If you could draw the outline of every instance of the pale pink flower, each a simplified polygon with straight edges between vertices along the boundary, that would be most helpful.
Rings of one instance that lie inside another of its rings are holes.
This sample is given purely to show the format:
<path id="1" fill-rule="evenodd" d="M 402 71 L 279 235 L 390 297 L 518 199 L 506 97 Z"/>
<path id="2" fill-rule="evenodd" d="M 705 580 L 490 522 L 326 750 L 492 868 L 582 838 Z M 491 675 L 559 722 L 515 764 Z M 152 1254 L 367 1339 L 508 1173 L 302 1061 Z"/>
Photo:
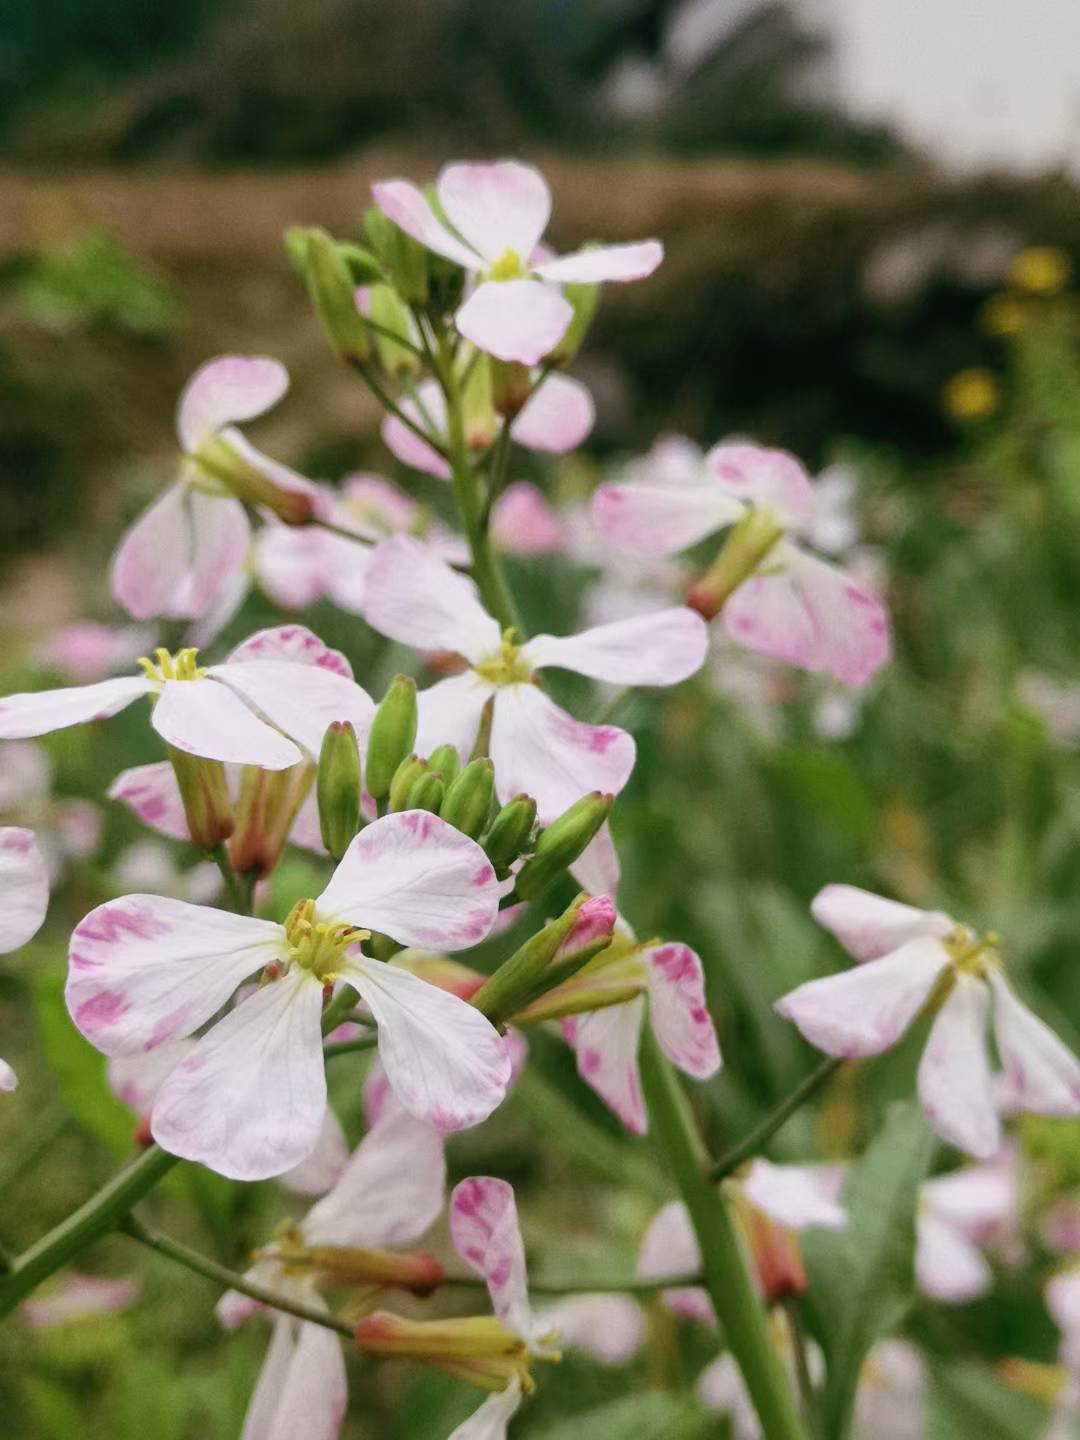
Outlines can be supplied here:
<path id="1" fill-rule="evenodd" d="M 701 1252 L 687 1209 L 681 1201 L 669 1201 L 657 1212 L 646 1231 L 637 1257 L 636 1274 L 643 1279 L 698 1272 L 701 1267 Z M 716 1324 L 715 1312 L 705 1289 L 698 1287 L 681 1287 L 662 1290 L 660 1298 L 673 1313 L 710 1324 Z"/>
<path id="2" fill-rule="evenodd" d="M 540 489 L 529 482 L 520 481 L 510 484 L 497 499 L 492 508 L 489 530 L 494 546 L 504 554 L 528 556 L 553 553 L 561 549 L 564 538 L 564 528 L 556 513 Z"/>
<path id="3" fill-rule="evenodd" d="M 308 756 L 318 756 L 326 728 L 333 720 L 350 720 L 361 737 L 365 736 L 375 709 L 369 696 L 349 676 L 319 661 L 309 664 L 310 654 L 332 654 L 316 636 L 298 626 L 253 635 L 223 664 L 199 667 L 194 650 L 182 651 L 175 657 L 158 650 L 156 663 L 144 662 L 144 675 L 113 679 L 86 686 L 19 694 L 0 699 L 0 739 L 36 736 L 114 715 L 143 696 L 152 697 L 151 725 L 169 745 L 188 754 L 275 770 L 288 768 Z M 296 641 L 294 658 L 282 658 L 281 636 L 290 632 Z"/>
<path id="4" fill-rule="evenodd" d="M 628 1363 L 645 1346 L 647 1331 L 645 1316 L 640 1305 L 625 1295 L 598 1293 L 569 1296 L 540 1312 L 539 1323 L 547 1330 L 558 1332 L 562 1349 L 578 1349 L 604 1367 L 620 1367 Z"/>
<path id="5" fill-rule="evenodd" d="M 25 944 L 37 933 L 44 920 L 49 901 L 49 875 L 46 861 L 32 831 L 18 827 L 0 827 L 0 902 L 2 906 L 3 924 L 0 928 L 0 954 L 12 952 Z M 17 1080 L 14 1072 L 6 1062 L 0 1059 L 0 1092 L 16 1089 Z"/>
<path id="6" fill-rule="evenodd" d="M 909 1342 L 898 1338 L 889 1338 L 874 1344 L 860 1371 L 854 1414 L 854 1433 L 858 1440 L 923 1440 L 926 1420 L 925 1412 L 926 1368 L 920 1351 Z"/>
<path id="7" fill-rule="evenodd" d="M 919 1068 L 918 1091 L 929 1124 L 942 1139 L 977 1158 L 987 1159 L 999 1149 L 1000 1127 L 986 1043 L 987 1021 L 992 1002 L 995 1041 L 1007 1077 L 1020 1105 L 1028 1111 L 1055 1116 L 1080 1115 L 1080 1064 L 1054 1033 L 1019 1000 L 1005 980 L 994 938 L 982 939 L 941 912 L 922 911 L 846 885 L 830 885 L 820 892 L 811 906 L 815 919 L 837 937 L 861 967 L 804 984 L 776 1003 L 777 1012 L 794 1022 L 808 1041 L 829 1054 L 846 1058 L 879 1055 L 896 1044 L 933 996 L 939 1005 Z"/>
<path id="8" fill-rule="evenodd" d="M 96 1276 L 69 1271 L 56 1277 L 50 1287 L 19 1306 L 19 1313 L 32 1329 L 42 1330 L 125 1310 L 135 1303 L 139 1296 L 141 1288 L 139 1281 L 133 1278 Z"/>
<path id="9" fill-rule="evenodd" d="M 216 444 L 226 445 L 230 453 L 279 491 L 292 492 L 310 510 L 311 488 L 305 479 L 257 451 L 235 427 L 235 423 L 253 419 L 277 403 L 288 387 L 287 371 L 277 361 L 263 357 L 223 356 L 204 364 L 191 378 L 180 398 L 176 419 L 181 455 L 178 479 L 144 512 L 123 537 L 112 564 L 112 590 L 116 599 L 138 620 L 155 617 L 198 618 L 207 613 L 223 587 L 242 569 L 248 550 L 251 528 L 242 504 L 214 474 L 212 459 L 202 463 Z"/>
<path id="10" fill-rule="evenodd" d="M 739 584 L 723 606 L 724 623 L 731 636 L 749 648 L 811 672 L 826 671 L 847 685 L 860 686 L 888 659 L 890 648 L 888 621 L 880 602 L 847 574 L 786 537 L 812 534 L 817 503 L 813 485 L 800 463 L 786 453 L 746 444 L 721 444 L 709 451 L 696 478 L 662 478 L 600 488 L 593 499 L 593 516 L 598 529 L 620 549 L 637 556 L 663 556 L 685 549 L 756 512 L 767 512 L 783 533 L 750 577 Z"/>
<path id="11" fill-rule="evenodd" d="M 920 1290 L 941 1303 L 967 1303 L 990 1290 L 994 1278 L 983 1252 L 983 1247 L 1002 1247 L 1014 1239 L 1019 1223 L 1014 1152 L 1005 1149 L 991 1162 L 967 1167 L 924 1183 L 921 1189 L 917 1217 L 916 1276 Z"/>
<path id="12" fill-rule="evenodd" d="M 479 1123 L 500 1103 L 509 1080 L 509 1061 L 501 1038 L 479 1011 L 399 968 L 363 955 L 361 924 L 409 945 L 454 950 L 471 946 L 488 935 L 496 912 L 499 889 L 490 865 L 477 844 L 428 812 L 408 811 L 382 818 L 358 833 L 319 898 L 298 903 L 285 925 L 150 895 L 132 895 L 99 906 L 75 928 L 69 949 L 68 1008 L 77 1027 L 103 1054 L 138 1055 L 195 1032 L 217 1014 L 246 980 L 262 972 L 266 982 L 212 1026 L 166 1080 L 153 1105 L 150 1130 L 163 1148 L 239 1180 L 282 1174 L 308 1156 L 316 1144 L 327 1106 L 320 1023 L 325 989 L 341 981 L 355 986 L 378 1024 L 380 1054 L 395 1093 L 410 1113 L 447 1132 Z"/>
<path id="13" fill-rule="evenodd" d="M 159 841 L 147 838 L 135 842 L 118 856 L 112 868 L 112 878 L 115 888 L 123 892 L 153 892 L 199 904 L 212 904 L 222 898 L 223 882 L 220 873 L 212 863 L 204 861 L 185 868 L 179 866 L 171 849 Z"/>
<path id="14" fill-rule="evenodd" d="M 758 1416 L 738 1366 L 730 1352 L 725 1352 L 699 1375 L 695 1388 L 699 1398 L 707 1408 L 730 1418 L 734 1440 L 762 1440 L 763 1434 Z M 771 1322 L 772 1339 L 793 1390 L 796 1384 L 794 1345 L 787 1318 L 775 1315 Z M 824 1356 L 817 1344 L 810 1340 L 807 1346 L 807 1361 L 811 1379 L 817 1384 L 823 1379 L 825 1372 Z"/>
<path id="15" fill-rule="evenodd" d="M 154 631 L 147 627 L 111 627 L 93 622 L 80 622 L 65 626 L 55 632 L 37 652 L 37 660 L 43 665 L 59 670 L 68 678 L 78 683 L 86 683 L 103 678 L 116 670 L 129 667 L 153 645 Z"/>
<path id="16" fill-rule="evenodd" d="M 526 403 L 510 424 L 510 433 L 514 442 L 527 449 L 550 454 L 564 454 L 580 446 L 591 430 L 596 417 L 590 391 L 579 381 L 561 374 L 551 374 L 538 383 Z M 451 479 L 450 466 L 443 456 L 397 416 L 390 414 L 384 419 L 381 431 L 384 442 L 395 457 L 404 464 L 443 480 Z M 427 380 L 417 388 L 416 397 L 401 400 L 399 410 L 445 449 L 447 444 L 447 411 L 444 393 L 435 380 Z"/>
<path id="17" fill-rule="evenodd" d="M 371 188 L 376 203 L 393 222 L 423 245 L 476 275 L 478 283 L 455 317 L 458 331 L 475 345 L 502 360 L 535 365 L 559 343 L 571 322 L 573 309 L 556 287 L 564 283 L 584 284 L 642 279 L 652 273 L 664 255 L 659 241 L 590 248 L 559 258 L 536 258 L 536 251 L 551 214 L 551 196 L 545 180 L 535 168 L 512 160 L 492 163 L 461 163 L 445 166 L 435 186 L 444 224 L 420 189 L 405 180 L 380 181 Z"/>
<path id="18" fill-rule="evenodd" d="M 464 760 L 473 748 L 486 701 L 494 700 L 490 750 L 501 800 L 523 792 L 536 798 L 541 823 L 548 823 L 590 790 L 619 793 L 630 776 L 636 754 L 632 737 L 615 726 L 580 723 L 551 701 L 534 682 L 535 672 L 549 665 L 623 685 L 672 685 L 697 671 L 704 658 L 708 635 L 700 617 L 683 607 L 565 637 L 538 635 L 522 645 L 515 644 L 481 605 L 473 582 L 456 573 L 417 542 L 399 535 L 378 547 L 369 572 L 368 623 L 385 635 L 423 651 L 456 651 L 470 667 L 420 693 L 417 750 L 422 754 L 443 743 L 454 744 Z"/>

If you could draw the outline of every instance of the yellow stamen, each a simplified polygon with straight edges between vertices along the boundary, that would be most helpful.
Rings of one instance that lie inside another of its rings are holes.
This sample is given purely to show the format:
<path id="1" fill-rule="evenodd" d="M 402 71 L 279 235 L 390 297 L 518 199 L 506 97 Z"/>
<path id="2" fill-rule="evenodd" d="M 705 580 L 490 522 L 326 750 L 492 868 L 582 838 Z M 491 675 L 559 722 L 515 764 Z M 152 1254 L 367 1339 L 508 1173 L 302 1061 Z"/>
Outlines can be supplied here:
<path id="1" fill-rule="evenodd" d="M 532 669 L 520 655 L 521 648 L 513 639 L 515 632 L 512 627 L 504 631 L 499 652 L 488 657 L 474 667 L 476 673 L 494 685 L 506 685 L 529 682 L 532 677 Z"/>
<path id="2" fill-rule="evenodd" d="M 488 278 L 493 281 L 504 281 L 524 278 L 527 273 L 526 267 L 520 255 L 513 248 L 508 248 L 504 253 L 491 267 L 488 273 Z"/>
<path id="3" fill-rule="evenodd" d="M 158 682 L 188 680 L 197 680 L 206 674 L 205 669 L 197 664 L 198 649 L 194 647 L 187 647 L 173 654 L 163 647 L 158 647 L 154 652 L 155 659 L 140 656 L 137 662 L 147 677 Z"/>
<path id="4" fill-rule="evenodd" d="M 370 932 L 343 922 L 326 922 L 318 920 L 315 915 L 314 900 L 306 899 L 297 902 L 284 924 L 290 961 L 309 971 L 323 983 L 332 983 L 337 977 L 340 960 L 347 950 L 370 936 Z"/>

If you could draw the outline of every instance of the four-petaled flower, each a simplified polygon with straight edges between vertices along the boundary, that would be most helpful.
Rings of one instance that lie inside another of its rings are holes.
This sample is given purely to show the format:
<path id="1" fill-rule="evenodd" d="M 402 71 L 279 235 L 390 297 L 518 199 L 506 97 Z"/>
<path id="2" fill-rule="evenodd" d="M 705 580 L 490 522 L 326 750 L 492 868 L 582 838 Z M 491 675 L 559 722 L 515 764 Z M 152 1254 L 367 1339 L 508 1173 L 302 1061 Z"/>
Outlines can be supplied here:
<path id="1" fill-rule="evenodd" d="M 454 318 L 459 333 L 479 348 L 504 361 L 533 365 L 554 349 L 570 325 L 574 310 L 558 289 L 559 285 L 638 280 L 649 276 L 664 257 L 659 240 L 586 249 L 553 259 L 539 245 L 551 213 L 551 195 L 543 176 L 532 166 L 509 160 L 492 163 L 456 163 L 443 168 L 434 187 L 445 222 L 417 186 L 400 178 L 377 183 L 371 188 L 376 203 L 388 218 L 428 249 L 456 263 L 476 277 L 478 282 Z"/>

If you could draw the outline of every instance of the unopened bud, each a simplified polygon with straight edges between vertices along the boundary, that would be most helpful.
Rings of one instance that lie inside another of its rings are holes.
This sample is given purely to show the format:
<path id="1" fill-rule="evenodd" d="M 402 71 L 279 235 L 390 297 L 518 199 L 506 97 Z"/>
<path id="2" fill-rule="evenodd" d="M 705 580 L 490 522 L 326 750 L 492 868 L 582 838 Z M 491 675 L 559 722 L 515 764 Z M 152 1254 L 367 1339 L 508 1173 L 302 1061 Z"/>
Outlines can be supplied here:
<path id="1" fill-rule="evenodd" d="M 487 1391 L 501 1391 L 516 1377 L 526 1394 L 536 1387 L 529 1373 L 530 1356 L 524 1340 L 503 1328 L 499 1320 L 492 1316 L 465 1317 L 425 1321 L 409 1320 L 385 1311 L 378 1311 L 361 1320 L 354 1331 L 357 1346 L 363 1353 L 381 1357 L 407 1357 L 427 1361 Z"/>
<path id="2" fill-rule="evenodd" d="M 403 760 L 394 774 L 390 785 L 388 797 L 388 808 L 390 812 L 400 812 L 409 808 L 409 797 L 415 784 L 427 770 L 426 761 L 415 755 L 410 755 Z"/>
<path id="3" fill-rule="evenodd" d="M 614 803 L 614 795 L 594 791 L 583 797 L 540 833 L 534 853 L 518 873 L 515 886 L 516 895 L 523 900 L 531 900 L 544 893 L 559 875 L 577 860 L 591 842 L 608 816 Z"/>
<path id="4" fill-rule="evenodd" d="M 403 1289 L 420 1296 L 430 1295 L 442 1282 L 444 1273 L 442 1265 L 433 1255 L 421 1252 L 405 1253 L 331 1246 L 315 1246 L 307 1250 L 307 1256 L 316 1268 L 332 1283 L 347 1285 L 361 1285 Z"/>
<path id="5" fill-rule="evenodd" d="M 600 294 L 600 285 L 595 284 L 571 284 L 563 287 L 563 296 L 573 307 L 573 317 L 565 333 L 547 358 L 557 365 L 566 365 L 579 351 L 590 327 Z"/>
<path id="6" fill-rule="evenodd" d="M 483 758 L 470 761 L 447 789 L 440 813 L 443 819 L 475 840 L 486 829 L 494 788 L 494 768 L 490 759 Z"/>
<path id="7" fill-rule="evenodd" d="M 460 761 L 456 747 L 449 745 L 443 745 L 436 748 L 428 758 L 428 767 L 431 772 L 440 775 L 446 785 L 451 784 L 458 774 L 460 769 Z"/>
<path id="8" fill-rule="evenodd" d="M 535 824 L 537 810 L 536 801 L 530 796 L 521 794 L 509 801 L 498 813 L 480 842 L 500 879 L 505 878 L 512 864 L 520 855 L 530 841 Z"/>
<path id="9" fill-rule="evenodd" d="M 467 447 L 474 452 L 482 452 L 488 449 L 497 434 L 498 423 L 493 402 L 492 377 L 492 362 L 486 354 L 478 353 L 475 361 L 470 366 L 463 388 L 462 399 L 463 421 Z"/>
<path id="10" fill-rule="evenodd" d="M 307 762 L 281 771 L 267 771 L 255 766 L 243 766 L 236 805 L 236 823 L 229 845 L 230 860 L 237 874 L 267 875 L 276 867 L 299 807 L 306 798 L 315 775 L 315 764 Z"/>
<path id="11" fill-rule="evenodd" d="M 374 284 L 370 290 L 368 316 L 372 324 L 372 335 L 381 366 L 387 373 L 400 376 L 404 374 L 419 375 L 421 368 L 420 360 L 414 349 L 399 341 L 411 341 L 413 332 L 410 313 L 393 287 L 386 284 Z"/>
<path id="12" fill-rule="evenodd" d="M 323 738 L 318 765 L 316 789 L 321 837 L 326 848 L 335 861 L 340 860 L 361 826 L 360 804 L 361 772 L 358 744 L 353 726 L 349 721 L 333 721 L 328 727 Z"/>
<path id="13" fill-rule="evenodd" d="M 299 476 L 295 487 L 283 483 L 248 454 L 238 449 L 226 433 L 218 433 L 204 440 L 196 451 L 187 458 L 188 462 L 244 503 L 269 509 L 284 522 L 291 525 L 305 525 L 311 517 L 314 507 L 313 493 Z M 278 467 L 278 474 L 287 474 L 283 467 Z"/>
<path id="14" fill-rule="evenodd" d="M 690 586 L 686 599 L 687 605 L 709 620 L 719 614 L 735 589 L 754 574 L 785 533 L 784 527 L 773 510 L 767 507 L 750 509 L 730 531 L 720 551 L 709 570 Z"/>
<path id="15" fill-rule="evenodd" d="M 364 771 L 364 783 L 367 793 L 377 800 L 383 799 L 389 792 L 391 782 L 402 761 L 409 756 L 415 742 L 418 720 L 415 679 L 399 674 L 391 683 L 376 711 L 369 734 Z"/>
<path id="16" fill-rule="evenodd" d="M 445 784 L 441 776 L 433 773 L 428 768 L 414 783 L 409 792 L 406 808 L 412 810 L 423 810 L 435 814 L 440 814 L 445 792 Z"/>
<path id="17" fill-rule="evenodd" d="M 402 301 L 408 304 L 424 304 L 428 298 L 428 279 L 429 257 L 423 246 L 393 223 L 378 207 L 372 207 L 365 216 L 364 227 L 369 243 L 388 274 Z"/>
<path id="18" fill-rule="evenodd" d="M 193 756 L 169 746 L 168 753 L 176 778 L 191 839 L 196 846 L 209 852 L 228 839 L 233 832 L 235 822 L 223 766 L 220 762 Z"/>
<path id="19" fill-rule="evenodd" d="M 529 399 L 532 389 L 532 374 L 530 368 L 521 364 L 493 360 L 491 364 L 492 378 L 492 399 L 494 408 L 499 415 L 511 419 L 519 413 Z"/>
<path id="20" fill-rule="evenodd" d="M 769 1306 L 789 1295 L 802 1296 L 807 1289 L 807 1273 L 798 1237 L 792 1229 L 773 1220 L 751 1202 L 735 1182 L 725 1187 L 729 1193 L 732 1207 L 756 1269 L 763 1298 Z"/>
<path id="21" fill-rule="evenodd" d="M 314 307 L 333 350 L 341 360 L 365 360 L 371 352 L 371 336 L 357 304 L 356 283 L 338 246 L 324 230 L 312 227 L 305 232 L 306 246 L 292 231 L 289 243 L 290 254 L 300 266 Z"/>
<path id="22" fill-rule="evenodd" d="M 383 271 L 376 257 L 367 249 L 351 241 L 336 241 L 338 251 L 347 268 L 350 277 L 355 286 L 373 286 L 383 280 Z"/>
<path id="23" fill-rule="evenodd" d="M 581 893 L 563 913 L 532 936 L 493 974 L 473 999 L 473 1005 L 495 1023 L 517 1014 L 551 987 L 560 983 L 583 966 L 609 944 L 616 916 L 613 904 L 607 897 L 589 897 Z"/>

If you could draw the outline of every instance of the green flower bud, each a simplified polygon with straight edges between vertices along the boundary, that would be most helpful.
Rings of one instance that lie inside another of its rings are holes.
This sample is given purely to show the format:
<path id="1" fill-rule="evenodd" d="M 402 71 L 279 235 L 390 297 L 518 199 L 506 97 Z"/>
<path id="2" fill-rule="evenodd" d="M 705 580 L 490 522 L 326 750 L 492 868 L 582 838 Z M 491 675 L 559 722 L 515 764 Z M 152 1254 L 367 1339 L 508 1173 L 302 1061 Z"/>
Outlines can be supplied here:
<path id="1" fill-rule="evenodd" d="M 321 836 L 330 855 L 336 862 L 342 856 L 361 826 L 360 807 L 361 769 L 357 739 L 352 723 L 335 721 L 328 726 L 322 742 L 316 780 L 316 790 Z"/>
<path id="2" fill-rule="evenodd" d="M 707 572 L 692 584 L 687 594 L 686 603 L 709 621 L 719 614 L 735 589 L 755 573 L 783 537 L 785 528 L 771 506 L 753 507 L 730 529 L 716 558 Z"/>
<path id="3" fill-rule="evenodd" d="M 458 753 L 455 746 L 450 745 L 443 745 L 434 750 L 428 758 L 428 766 L 431 771 L 441 776 L 447 786 L 451 784 L 458 775 L 460 766 Z"/>
<path id="4" fill-rule="evenodd" d="M 311 493 L 299 488 L 294 489 L 278 484 L 240 452 L 226 434 L 214 434 L 200 444 L 197 450 L 185 458 L 185 467 L 189 466 L 211 478 L 242 502 L 271 509 L 285 524 L 305 525 L 311 516 L 313 505 Z"/>
<path id="5" fill-rule="evenodd" d="M 302 272 L 315 308 L 331 346 L 341 360 L 365 360 L 371 352 L 371 337 L 357 304 L 356 285 L 341 251 L 329 234 L 317 227 L 306 230 L 306 248 L 301 252 L 300 240 L 293 238 L 289 241 L 290 254 L 295 257 L 303 256 Z"/>
<path id="6" fill-rule="evenodd" d="M 404 374 L 419 375 L 422 367 L 419 357 L 414 351 L 382 332 L 388 331 L 404 340 L 412 340 L 411 318 L 408 310 L 392 286 L 382 283 L 371 286 L 368 316 L 372 324 L 372 333 L 376 350 L 382 367 L 389 374 L 400 375 Z"/>
<path id="7" fill-rule="evenodd" d="M 192 843 L 208 852 L 229 838 L 234 830 L 234 819 L 224 769 L 221 763 L 188 754 L 170 746 L 166 749 L 176 777 Z"/>
<path id="8" fill-rule="evenodd" d="M 608 816 L 614 803 L 614 796 L 595 791 L 583 797 L 540 833 L 533 856 L 527 861 L 517 876 L 515 891 L 520 900 L 531 900 L 543 894 L 560 874 L 579 858 Z"/>
<path id="9" fill-rule="evenodd" d="M 356 286 L 374 285 L 384 280 L 383 270 L 376 257 L 367 249 L 353 242 L 347 241 L 337 241 L 337 248 L 348 270 L 350 277 Z"/>
<path id="10" fill-rule="evenodd" d="M 424 810 L 436 814 L 440 814 L 445 792 L 445 783 L 441 776 L 432 772 L 429 767 L 415 782 L 408 794 L 406 808 Z"/>
<path id="11" fill-rule="evenodd" d="M 365 214 L 364 229 L 371 247 L 382 264 L 402 301 L 407 304 L 425 304 L 428 298 L 429 255 L 425 248 L 394 224 L 378 207 L 373 207 Z"/>
<path id="12" fill-rule="evenodd" d="M 498 422 L 493 402 L 492 379 L 492 360 L 485 354 L 479 352 L 470 367 L 463 387 L 462 400 L 463 419 L 466 442 L 472 452 L 485 452 L 493 442 L 498 431 Z"/>
<path id="13" fill-rule="evenodd" d="M 494 408 L 501 416 L 509 418 L 516 416 L 528 400 L 533 388 L 531 370 L 522 364 L 493 360 L 491 364 L 492 382 L 492 399 Z"/>
<path id="14" fill-rule="evenodd" d="M 368 739 L 364 776 L 366 790 L 375 800 L 381 800 L 389 793 L 391 782 L 401 762 L 411 753 L 417 733 L 417 704 L 415 679 L 399 674 L 392 681 L 376 711 Z"/>
<path id="15" fill-rule="evenodd" d="M 447 788 L 441 812 L 442 818 L 475 840 L 486 827 L 494 786 L 494 768 L 490 759 L 480 758 L 471 761 Z"/>
<path id="16" fill-rule="evenodd" d="M 570 284 L 563 287 L 564 298 L 571 304 L 574 313 L 568 329 L 548 357 L 550 361 L 559 366 L 566 365 L 580 350 L 592 321 L 599 298 L 600 286 L 595 284 Z"/>
<path id="17" fill-rule="evenodd" d="M 500 810 L 481 841 L 482 846 L 490 859 L 500 880 L 509 873 L 509 868 L 527 846 L 535 824 L 537 808 L 535 800 L 526 795 L 522 794 L 515 797 Z"/>
<path id="18" fill-rule="evenodd" d="M 416 755 L 410 755 L 403 760 L 393 775 L 389 789 L 388 808 L 390 812 L 398 812 L 409 808 L 409 797 L 414 785 L 427 771 L 427 762 Z"/>

